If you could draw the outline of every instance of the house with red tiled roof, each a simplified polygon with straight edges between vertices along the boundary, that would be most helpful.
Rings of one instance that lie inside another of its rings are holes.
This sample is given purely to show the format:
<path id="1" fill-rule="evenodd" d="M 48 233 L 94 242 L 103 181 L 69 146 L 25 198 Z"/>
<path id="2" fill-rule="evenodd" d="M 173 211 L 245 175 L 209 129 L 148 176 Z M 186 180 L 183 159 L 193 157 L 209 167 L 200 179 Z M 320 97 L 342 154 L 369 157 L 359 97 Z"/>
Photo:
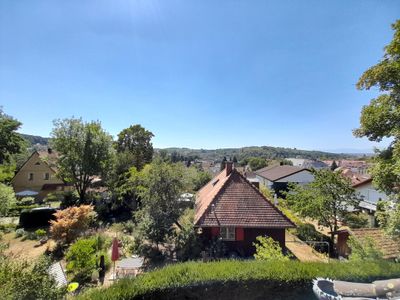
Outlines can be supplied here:
<path id="1" fill-rule="evenodd" d="M 209 244 L 213 239 L 220 238 L 224 243 L 228 253 L 234 253 L 241 256 L 250 256 L 254 254 L 255 250 L 253 244 L 256 240 L 256 236 L 268 236 L 279 242 L 280 246 L 285 250 L 285 229 L 296 227 L 288 218 L 267 199 L 263 195 L 260 191 L 232 166 L 232 163 L 227 163 L 226 168 L 222 171 L 200 190 L 196 197 L 194 226 L 199 229 L 204 240 Z"/>

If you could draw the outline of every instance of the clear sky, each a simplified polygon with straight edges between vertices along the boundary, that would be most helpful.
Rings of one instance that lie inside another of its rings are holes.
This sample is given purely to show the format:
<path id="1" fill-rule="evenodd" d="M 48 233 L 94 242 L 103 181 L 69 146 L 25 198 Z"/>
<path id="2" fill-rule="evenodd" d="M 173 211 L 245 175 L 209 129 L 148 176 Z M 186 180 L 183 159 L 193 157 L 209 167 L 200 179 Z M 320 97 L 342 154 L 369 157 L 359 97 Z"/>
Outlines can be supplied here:
<path id="1" fill-rule="evenodd" d="M 113 135 L 132 124 L 140 123 L 155 134 L 154 143 L 155 147 L 169 147 L 214 148 L 265 145 L 327 150 L 348 149 L 372 150 L 373 144 L 365 139 L 355 139 L 351 130 L 357 127 L 361 109 L 378 91 L 366 92 L 356 91 L 355 84 L 362 73 L 382 57 L 384 47 L 392 38 L 391 24 L 400 16 L 400 1 L 343 0 L 339 1 L 317 0 L 310 1 L 186 0 L 96 1 L 72 0 L 64 1 L 0 0 L 0 103 L 5 112 L 24 122 L 20 132 L 49 137 L 54 119 L 75 116 L 88 120 L 100 120 L 104 128 Z"/>

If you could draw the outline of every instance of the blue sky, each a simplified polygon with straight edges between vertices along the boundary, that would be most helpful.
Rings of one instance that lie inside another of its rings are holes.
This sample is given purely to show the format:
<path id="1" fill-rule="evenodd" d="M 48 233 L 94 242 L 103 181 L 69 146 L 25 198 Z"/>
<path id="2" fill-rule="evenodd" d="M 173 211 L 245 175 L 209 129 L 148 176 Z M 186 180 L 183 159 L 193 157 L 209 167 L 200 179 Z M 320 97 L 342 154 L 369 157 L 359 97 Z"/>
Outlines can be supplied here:
<path id="1" fill-rule="evenodd" d="M 5 112 L 24 122 L 20 132 L 49 137 L 54 119 L 75 116 L 88 120 L 100 120 L 107 131 L 114 135 L 131 124 L 141 124 L 155 134 L 154 143 L 156 147 L 175 146 L 197 148 L 212 148 L 266 145 L 326 150 L 347 149 L 371 150 L 374 144 L 365 139 L 355 139 L 351 130 L 357 127 L 361 109 L 378 91 L 362 92 L 356 90 L 355 85 L 362 72 L 382 58 L 384 46 L 391 40 L 393 33 L 390 26 L 399 16 L 400 1 L 378 1 L 330 1 L 324 0 L 302 1 L 222 1 L 154 1 L 150 0 L 134 1 L 94 1 L 72 0 L 64 1 L 0 0 L 0 103 Z"/>

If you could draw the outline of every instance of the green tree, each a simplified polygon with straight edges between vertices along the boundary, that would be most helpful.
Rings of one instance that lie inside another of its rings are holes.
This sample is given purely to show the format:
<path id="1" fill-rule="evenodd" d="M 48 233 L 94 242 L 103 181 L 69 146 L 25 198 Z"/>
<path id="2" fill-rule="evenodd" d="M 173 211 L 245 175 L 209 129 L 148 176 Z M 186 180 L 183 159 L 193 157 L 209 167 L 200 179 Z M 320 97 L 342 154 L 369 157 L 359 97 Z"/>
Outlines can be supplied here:
<path id="1" fill-rule="evenodd" d="M 112 137 L 103 130 L 99 122 L 92 122 L 88 123 L 84 122 L 80 119 L 71 118 L 71 119 L 58 120 L 54 121 L 54 128 L 52 132 L 53 141 L 53 145 L 60 155 L 58 162 L 59 172 L 59 176 L 65 181 L 73 184 L 80 197 L 80 202 L 84 202 L 87 190 L 96 175 L 104 179 L 110 170 L 113 155 L 112 144 Z"/>
<path id="2" fill-rule="evenodd" d="M 153 147 L 151 141 L 152 137 L 154 137 L 153 133 L 147 130 L 140 125 L 137 124 L 123 130 L 118 134 L 118 138 L 116 142 L 116 148 L 118 154 L 124 153 L 131 160 L 131 164 L 127 164 L 127 169 L 133 166 L 135 166 L 137 170 L 141 170 L 145 164 L 150 163 L 153 157 Z"/>
<path id="3" fill-rule="evenodd" d="M 0 183 L 0 216 L 6 216 L 10 208 L 16 204 L 16 199 L 13 188 L 4 184 Z"/>
<path id="4" fill-rule="evenodd" d="M 260 260 L 268 260 L 283 261 L 287 261 L 290 259 L 289 257 L 284 255 L 280 246 L 279 243 L 270 237 L 268 237 L 258 236 L 255 243 L 252 244 L 256 247 L 256 252 L 254 255 L 255 259 Z"/>
<path id="5" fill-rule="evenodd" d="M 142 208 L 134 215 L 137 221 L 140 229 L 143 234 L 144 238 L 159 246 L 159 244 L 164 242 L 171 233 L 172 225 L 176 224 L 181 212 L 179 198 L 183 190 L 184 184 L 182 165 L 178 164 L 169 164 L 157 159 L 142 170 L 142 183 L 138 190 L 141 200 Z"/>
<path id="6" fill-rule="evenodd" d="M 348 259 L 355 261 L 364 260 L 378 260 L 383 258 L 383 253 L 379 250 L 378 250 L 374 241 L 369 237 L 358 239 L 353 236 L 350 236 L 348 240 L 348 244 L 351 250 L 351 254 Z"/>
<path id="7" fill-rule="evenodd" d="M 258 170 L 267 166 L 267 163 L 265 159 L 260 157 L 252 157 L 248 159 L 248 163 L 253 172 L 254 171 Z"/>
<path id="8" fill-rule="evenodd" d="M 291 208 L 301 216 L 311 218 L 317 221 L 321 225 L 329 227 L 331 243 L 333 243 L 335 234 L 339 227 L 339 219 L 346 215 L 350 206 L 357 206 L 360 200 L 351 185 L 350 181 L 338 173 L 332 172 L 329 170 L 319 170 L 313 172 L 314 176 L 314 181 L 304 186 L 298 185 L 292 185 L 287 193 L 286 198 Z"/>
<path id="9" fill-rule="evenodd" d="M 3 164 L 5 162 L 10 162 L 10 157 L 14 154 L 20 153 L 23 149 L 24 145 L 25 145 L 24 140 L 16 131 L 18 130 L 22 123 L 15 119 L 10 116 L 6 115 L 0 107 L 0 164 Z"/>
<path id="10" fill-rule="evenodd" d="M 373 177 L 374 184 L 381 190 L 389 194 L 393 193 L 399 197 L 398 188 L 400 185 L 400 20 L 397 20 L 392 26 L 394 32 L 394 36 L 392 40 L 384 49 L 385 50 L 383 58 L 376 64 L 363 73 L 357 84 L 357 88 L 361 90 L 368 90 L 372 88 L 377 88 L 382 93 L 376 98 L 371 100 L 370 104 L 363 107 L 361 112 L 360 123 L 360 127 L 354 131 L 355 136 L 360 137 L 367 137 L 369 140 L 379 142 L 384 138 L 390 138 L 392 141 L 388 148 L 381 151 L 377 151 L 378 154 L 374 160 L 374 164 L 370 171 Z"/>

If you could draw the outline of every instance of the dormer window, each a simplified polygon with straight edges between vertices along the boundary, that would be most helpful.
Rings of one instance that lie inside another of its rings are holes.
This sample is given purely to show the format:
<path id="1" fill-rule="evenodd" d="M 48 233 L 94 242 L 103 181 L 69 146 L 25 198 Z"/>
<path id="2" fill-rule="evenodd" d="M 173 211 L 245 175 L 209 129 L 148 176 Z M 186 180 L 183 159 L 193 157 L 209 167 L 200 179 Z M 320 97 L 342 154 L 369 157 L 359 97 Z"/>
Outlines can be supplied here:
<path id="1" fill-rule="evenodd" d="M 34 164 L 36 165 L 40 165 L 40 162 L 39 161 Z"/>

